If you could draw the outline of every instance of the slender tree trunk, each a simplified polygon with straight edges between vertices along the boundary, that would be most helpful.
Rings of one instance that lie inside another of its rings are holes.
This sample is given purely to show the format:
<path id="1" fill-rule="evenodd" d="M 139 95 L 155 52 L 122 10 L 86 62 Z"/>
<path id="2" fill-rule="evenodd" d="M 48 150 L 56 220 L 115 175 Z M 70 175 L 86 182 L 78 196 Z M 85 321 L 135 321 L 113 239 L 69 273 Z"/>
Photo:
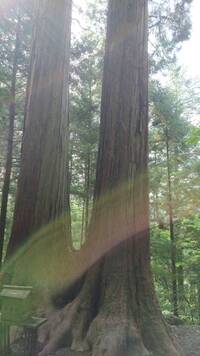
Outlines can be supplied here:
<path id="1" fill-rule="evenodd" d="M 18 65 L 18 61 L 20 41 L 20 32 L 21 20 L 19 16 L 18 16 L 16 28 L 16 32 L 15 45 L 13 59 L 12 76 L 10 94 L 9 118 L 8 140 L 7 143 L 7 153 L 4 179 L 2 193 L 1 207 L 0 220 L 0 266 L 1 268 L 3 249 L 4 239 L 4 235 L 6 226 L 7 208 L 9 192 L 12 166 L 13 144 L 14 130 L 14 126 L 16 111 L 16 84 Z"/>
<path id="2" fill-rule="evenodd" d="M 198 306 L 198 321 L 200 325 L 200 276 L 198 276 L 197 292 Z"/>
<path id="3" fill-rule="evenodd" d="M 83 223 L 84 229 L 84 239 L 86 240 L 88 236 L 89 216 L 89 209 L 91 196 L 90 192 L 91 186 L 91 148 L 89 145 L 86 152 L 85 165 L 85 169 L 84 176 L 85 174 L 84 181 L 85 179 L 84 185 L 85 183 L 84 192 L 85 197 L 84 202 L 84 219 Z M 92 77 L 91 68 L 90 66 L 89 83 L 89 94 L 88 99 L 90 104 L 90 108 L 88 113 L 87 124 L 88 133 L 90 134 L 92 131 L 92 122 L 93 108 L 92 87 Z"/>
<path id="4" fill-rule="evenodd" d="M 25 127 L 22 145 L 21 167 L 20 171 L 12 231 L 7 253 L 8 258 L 14 254 L 17 249 L 29 240 L 31 235 L 51 222 L 55 221 L 65 214 L 58 227 L 59 233 L 66 245 L 70 238 L 70 222 L 68 201 L 66 203 L 66 186 L 67 144 L 66 140 L 67 130 L 67 112 L 68 102 L 67 97 L 68 87 L 70 35 L 71 19 L 71 0 L 62 0 L 56 1 L 36 0 L 36 14 L 33 35 L 33 42 L 31 54 L 31 72 L 25 116 Z M 60 240 L 56 239 L 50 244 L 56 248 L 56 244 Z M 43 245 L 44 251 L 37 251 L 41 254 L 46 252 Z"/>
<path id="5" fill-rule="evenodd" d="M 86 237 L 88 233 L 89 216 L 89 212 L 90 194 L 90 176 L 91 162 L 90 151 L 88 148 L 87 155 L 87 162 L 86 166 L 85 189 L 85 197 L 86 195 L 85 204 L 85 237 Z"/>
<path id="6" fill-rule="evenodd" d="M 169 143 L 168 132 L 166 132 L 166 142 L 167 162 L 167 173 L 168 193 L 168 203 L 169 223 L 170 230 L 171 250 L 171 263 L 172 283 L 172 294 L 173 312 L 175 316 L 178 316 L 178 299 L 177 280 L 177 274 L 176 261 L 177 257 L 176 240 L 174 232 L 173 210 L 172 203 L 172 199 L 171 178 L 170 164 L 169 149 Z"/>
<path id="7" fill-rule="evenodd" d="M 184 280 L 184 269 L 183 254 L 183 250 L 181 249 L 180 248 L 179 255 L 178 259 L 179 265 L 177 269 L 177 273 L 178 291 L 179 309 L 183 313 L 185 313 L 184 303 L 185 299 Z"/>
<path id="8" fill-rule="evenodd" d="M 196 284 L 193 279 L 190 283 L 189 295 L 189 299 L 190 311 L 192 323 L 194 323 L 194 315 L 195 317 L 194 310 L 194 303 L 195 305 L 194 300 L 195 300 L 197 295 L 196 294 Z"/>
<path id="9" fill-rule="evenodd" d="M 83 199 L 82 213 L 81 224 L 81 236 L 80 245 L 81 247 L 84 243 L 85 237 L 85 199 Z"/>
<path id="10" fill-rule="evenodd" d="M 90 191 L 91 171 L 91 156 L 90 147 L 88 147 L 87 152 L 86 161 L 86 165 L 85 188 L 86 186 L 85 192 L 86 196 L 85 207 L 85 237 L 87 240 L 88 235 L 89 217 L 89 213 L 90 195 Z M 92 132 L 92 115 L 93 111 L 92 107 L 93 107 L 92 87 L 92 80 L 91 65 L 90 67 L 90 74 L 89 91 L 89 95 L 90 109 L 88 121 L 88 131 L 89 133 Z"/>
<path id="11" fill-rule="evenodd" d="M 106 48 L 104 66 L 99 151 L 98 156 L 95 192 L 95 202 L 90 224 L 87 245 L 91 253 L 89 257 L 90 262 L 94 262 L 101 250 L 102 257 L 86 274 L 82 288 L 72 303 L 67 305 L 68 317 L 66 321 L 53 330 L 52 338 L 39 356 L 47 355 L 58 346 L 58 339 L 71 329 L 73 342 L 71 348 L 79 351 L 89 349 L 92 356 L 145 356 L 149 355 L 160 356 L 176 356 L 180 355 L 162 317 L 155 295 L 150 265 L 149 237 L 148 182 L 147 172 L 148 150 L 148 88 L 147 43 L 147 0 L 109 0 Z"/>
<path id="12" fill-rule="evenodd" d="M 159 214 L 160 216 L 159 211 L 159 205 L 158 200 L 159 202 L 158 193 L 157 186 L 155 189 L 155 195 L 154 200 L 155 198 L 155 202 L 154 207 L 155 205 L 154 212 L 154 216 L 155 222 L 157 222 L 160 227 L 161 220 Z M 157 157 L 156 150 L 155 148 L 154 163 L 156 167 L 157 165 Z"/>
<path id="13" fill-rule="evenodd" d="M 90 192 L 90 152 L 88 148 L 87 153 L 85 165 L 85 169 L 84 176 L 85 174 L 84 185 L 84 196 L 83 200 L 82 217 L 81 236 L 81 246 L 83 245 L 87 237 L 88 230 L 89 216 L 89 212 Z"/>
<path id="14" fill-rule="evenodd" d="M 67 111 L 68 109 L 67 116 L 67 121 L 66 140 L 66 150 L 67 154 L 66 157 L 66 174 L 65 172 L 66 178 L 66 186 L 65 195 L 64 208 L 67 212 L 67 236 L 68 234 L 67 241 L 68 247 L 71 251 L 75 248 L 73 248 L 73 243 L 71 227 L 71 217 L 70 198 L 71 176 L 70 159 L 70 118 L 68 106 L 69 106 L 67 102 Z M 67 98 L 69 98 L 69 86 L 68 84 L 67 93 Z"/>

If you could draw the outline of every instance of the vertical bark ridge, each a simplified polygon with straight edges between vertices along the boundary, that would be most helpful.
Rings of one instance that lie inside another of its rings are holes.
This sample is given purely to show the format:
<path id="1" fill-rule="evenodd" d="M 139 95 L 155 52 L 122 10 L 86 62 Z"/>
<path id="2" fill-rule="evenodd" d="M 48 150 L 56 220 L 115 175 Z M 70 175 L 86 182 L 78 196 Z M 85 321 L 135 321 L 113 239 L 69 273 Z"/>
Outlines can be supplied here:
<path id="1" fill-rule="evenodd" d="M 62 227 L 62 233 L 60 237 L 67 249 L 67 238 L 70 246 L 70 235 L 69 198 L 66 202 L 66 191 L 67 187 L 66 180 L 67 148 L 66 136 L 67 132 L 68 105 L 69 65 L 71 14 L 71 0 L 50 1 L 44 0 L 37 0 L 31 57 L 31 70 L 27 94 L 25 118 L 25 125 L 23 138 L 21 164 L 12 231 L 7 254 L 9 258 L 21 246 L 29 240 L 30 236 L 44 226 L 66 214 L 65 218 L 59 220 Z"/>

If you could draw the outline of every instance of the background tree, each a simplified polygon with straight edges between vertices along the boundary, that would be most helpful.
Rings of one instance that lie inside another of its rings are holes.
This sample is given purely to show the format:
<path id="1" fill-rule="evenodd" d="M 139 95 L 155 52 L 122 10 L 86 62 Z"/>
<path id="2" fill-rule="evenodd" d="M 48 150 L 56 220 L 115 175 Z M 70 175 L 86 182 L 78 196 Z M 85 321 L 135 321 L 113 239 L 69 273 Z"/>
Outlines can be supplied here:
<path id="1" fill-rule="evenodd" d="M 172 284 L 172 297 L 174 309 L 174 314 L 178 317 L 178 302 L 177 279 L 177 269 L 176 262 L 177 257 L 176 238 L 174 228 L 174 213 L 172 191 L 172 177 L 171 156 L 171 151 L 174 150 L 174 158 L 178 153 L 178 151 L 182 149 L 183 144 L 182 139 L 186 133 L 187 127 L 186 123 L 181 116 L 183 108 L 178 101 L 178 97 L 175 96 L 173 92 L 163 90 L 159 87 L 154 96 L 154 107 L 155 119 L 153 123 L 154 126 L 160 126 L 161 138 L 164 142 L 166 155 L 166 171 L 167 193 L 167 207 L 169 222 L 169 226 L 171 245 L 171 262 Z"/>
<path id="2" fill-rule="evenodd" d="M 166 295 L 169 296 L 169 304 L 172 303 L 175 314 L 179 308 L 179 314 L 184 318 L 189 318 L 188 309 L 187 286 L 189 275 L 184 272 L 185 268 L 184 257 L 188 252 L 184 241 L 189 237 L 182 234 L 182 221 L 189 216 L 198 216 L 198 205 L 196 202 L 196 197 L 198 200 L 198 188 L 196 168 L 192 168 L 193 162 L 197 162 L 198 156 L 198 142 L 199 138 L 194 133 L 194 147 L 190 143 L 194 132 L 199 130 L 192 122 L 194 115 L 197 116 L 199 109 L 199 101 L 198 86 L 194 85 L 196 81 L 182 80 L 180 74 L 180 69 L 176 69 L 173 73 L 171 82 L 169 87 L 159 85 L 154 87 L 152 95 L 152 107 L 151 114 L 153 119 L 152 124 L 150 140 L 150 147 L 151 197 L 152 226 L 153 256 L 154 260 L 155 276 L 160 287 L 157 289 L 162 293 L 160 294 L 165 312 L 168 308 L 166 305 Z M 175 254 L 169 254 L 169 239 L 171 239 L 171 245 L 175 250 Z M 171 210 L 169 215 L 169 179 L 170 181 L 170 200 Z M 171 222 L 173 226 L 173 242 L 172 239 L 172 231 L 170 229 Z M 173 268 L 169 268 L 169 258 Z M 170 283 L 170 273 L 174 275 Z M 172 288 L 171 298 L 169 295 Z M 198 256 L 198 248 L 196 252 Z M 165 296 L 162 300 L 162 295 Z"/>
<path id="3" fill-rule="evenodd" d="M 192 0 L 181 0 L 177 1 L 167 2 L 163 0 L 158 1 L 150 0 L 149 3 L 149 41 L 150 63 L 150 69 L 152 73 L 158 71 L 163 70 L 169 65 L 173 65 L 176 59 L 177 50 L 181 48 L 181 43 L 186 40 L 189 39 L 191 30 L 190 7 Z"/>
<path id="4" fill-rule="evenodd" d="M 37 1 L 36 14 L 31 55 L 31 78 L 29 84 L 25 118 L 25 129 L 23 139 L 21 165 L 12 232 L 8 248 L 8 258 L 15 252 L 17 248 L 28 240 L 33 233 L 43 226 L 56 219 L 67 211 L 69 212 L 69 201 L 65 194 L 66 184 L 66 128 L 67 124 L 66 103 L 66 97 L 68 81 L 65 74 L 69 72 L 69 57 L 71 14 L 71 1 L 63 0 L 58 3 L 43 1 Z M 67 223 L 63 220 L 63 238 L 70 238 L 69 220 L 66 216 Z"/>
<path id="5" fill-rule="evenodd" d="M 2 188 L 0 226 L 0 262 L 2 259 L 4 239 L 4 234 L 6 230 L 5 240 L 7 239 L 10 231 L 10 214 L 7 222 L 7 209 L 10 213 L 10 206 L 8 206 L 8 197 L 12 201 L 15 190 L 16 182 L 16 174 L 18 174 L 19 166 L 21 135 L 23 125 L 22 116 L 23 114 L 24 96 L 28 66 L 29 47 L 30 37 L 30 19 L 28 9 L 27 7 L 22 6 L 22 3 L 16 2 L 13 6 L 1 14 L 2 25 L 1 30 L 1 58 L 0 58 L 2 74 L 1 81 L 2 90 L 4 91 L 6 96 L 1 96 L 2 100 L 2 119 L 8 117 L 7 148 L 7 153 L 5 161 L 5 170 Z M 10 189 L 10 183 L 11 185 L 11 192 Z M 13 170 L 12 167 L 14 162 Z"/>
<path id="6" fill-rule="evenodd" d="M 71 68 L 70 115 L 71 151 L 71 201 L 72 221 L 81 223 L 78 230 L 72 223 L 73 240 L 78 242 L 81 236 L 82 244 L 87 234 L 93 198 L 95 174 L 95 169 L 97 157 L 100 105 L 102 66 L 103 48 L 104 43 L 102 34 L 96 33 L 93 28 L 85 30 L 79 39 L 73 40 L 72 45 Z M 74 213 L 82 206 L 82 211 L 80 215 L 80 219 L 73 219 Z M 88 16 L 89 20 L 91 16 L 89 12 Z"/>

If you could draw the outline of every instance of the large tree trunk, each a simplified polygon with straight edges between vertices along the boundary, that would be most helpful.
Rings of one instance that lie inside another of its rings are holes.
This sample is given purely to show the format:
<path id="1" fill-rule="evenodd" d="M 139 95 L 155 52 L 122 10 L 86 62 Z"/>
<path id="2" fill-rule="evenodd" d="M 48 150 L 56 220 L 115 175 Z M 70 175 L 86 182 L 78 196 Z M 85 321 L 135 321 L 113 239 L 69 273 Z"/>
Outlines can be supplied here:
<path id="1" fill-rule="evenodd" d="M 66 145 L 67 123 L 67 104 L 69 61 L 71 15 L 71 0 L 62 0 L 56 1 L 36 0 L 36 13 L 31 56 L 31 75 L 27 92 L 28 97 L 26 102 L 25 125 L 22 147 L 21 165 L 12 231 L 7 253 L 9 257 L 39 229 L 69 211 L 69 196 L 66 202 L 66 158 L 67 152 Z M 70 230 L 66 215 L 62 222 L 62 236 L 67 240 L 66 235 L 70 240 Z"/>
<path id="2" fill-rule="evenodd" d="M 148 120 L 148 94 L 147 41 L 147 0 L 109 0 L 107 38 L 104 69 L 100 137 L 95 194 L 95 202 L 89 230 L 89 235 L 87 244 L 93 247 L 90 259 L 94 261 L 100 250 L 107 253 L 87 272 L 83 285 L 77 297 L 63 311 L 68 317 L 61 325 L 54 323 L 51 339 L 40 355 L 47 355 L 52 350 L 58 347 L 59 340 L 71 329 L 73 339 L 72 348 L 76 350 L 91 350 L 93 356 L 142 356 L 146 355 L 163 356 L 176 356 L 181 355 L 177 349 L 168 329 L 163 320 L 155 295 L 150 268 L 149 235 L 148 190 L 147 164 L 148 156 L 147 142 Z"/>
<path id="3" fill-rule="evenodd" d="M 9 192 L 10 186 L 10 182 L 12 166 L 13 144 L 14 129 L 14 125 L 16 112 L 16 82 L 18 66 L 18 61 L 20 41 L 20 31 L 21 21 L 20 16 L 18 16 L 16 28 L 16 32 L 15 45 L 13 59 L 12 75 L 11 82 L 10 96 L 9 115 L 9 127 L 8 131 L 7 152 L 4 180 L 3 184 L 1 204 L 0 221 L 0 268 L 1 268 L 4 240 L 4 236 L 6 225 L 7 209 Z"/>

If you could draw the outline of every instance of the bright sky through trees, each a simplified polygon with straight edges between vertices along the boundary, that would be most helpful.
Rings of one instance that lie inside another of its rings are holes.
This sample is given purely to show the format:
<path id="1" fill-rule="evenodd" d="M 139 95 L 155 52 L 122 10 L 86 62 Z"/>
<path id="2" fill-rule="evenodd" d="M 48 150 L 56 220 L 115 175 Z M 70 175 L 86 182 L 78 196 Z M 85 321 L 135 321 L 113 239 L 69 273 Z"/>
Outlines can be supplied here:
<path id="1" fill-rule="evenodd" d="M 196 77 L 196 76 L 200 78 L 200 65 L 199 67 L 200 59 L 200 51 L 198 46 L 200 35 L 200 24 L 199 20 L 200 6 L 200 0 L 194 0 L 191 7 L 192 29 L 191 36 L 190 40 L 184 42 L 178 56 L 180 64 L 182 64 L 186 70 L 189 76 Z M 84 26 L 84 19 L 73 20 L 73 32 L 78 34 L 81 30 L 80 25 Z M 87 6 L 88 0 L 74 0 L 75 7 L 81 7 L 84 11 Z M 74 19 L 77 19 L 78 12 L 74 8 Z"/>
<path id="2" fill-rule="evenodd" d="M 200 8 L 200 1 L 198 0 L 193 0 L 192 7 L 191 5 L 192 31 L 190 40 L 183 43 L 182 48 L 180 51 L 179 56 L 179 60 L 181 64 L 183 64 L 189 75 L 194 77 L 197 76 L 200 78 L 200 65 L 199 67 L 200 59 L 199 39 L 200 37 L 200 24 L 199 20 Z"/>

